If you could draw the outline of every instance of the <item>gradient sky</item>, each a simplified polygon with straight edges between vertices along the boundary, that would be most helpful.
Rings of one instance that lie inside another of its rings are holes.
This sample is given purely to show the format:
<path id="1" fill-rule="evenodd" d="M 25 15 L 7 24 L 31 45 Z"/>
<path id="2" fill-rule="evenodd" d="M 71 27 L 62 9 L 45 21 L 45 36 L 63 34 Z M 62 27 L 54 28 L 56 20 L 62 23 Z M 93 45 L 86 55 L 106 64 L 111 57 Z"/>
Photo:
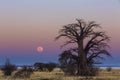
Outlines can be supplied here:
<path id="1" fill-rule="evenodd" d="M 120 1 L 118 0 L 0 0 L 0 64 L 4 64 L 4 63 L 7 57 L 11 60 L 11 63 L 18 64 L 32 64 L 35 62 L 40 62 L 38 61 L 45 62 L 57 62 L 58 56 L 65 48 L 61 49 L 60 48 L 61 43 L 62 45 L 62 41 L 59 41 L 55 42 L 54 39 L 57 35 L 59 29 L 64 25 L 75 22 L 75 18 L 83 19 L 86 21 L 95 21 L 100 24 L 103 28 L 103 30 L 107 31 L 107 32 L 111 38 L 111 40 L 110 44 L 111 48 L 110 51 L 113 57 L 111 58 L 107 58 L 104 62 L 103 60 L 103 65 L 116 66 L 120 66 L 120 35 Z M 44 47 L 44 51 L 41 53 L 37 52 L 36 49 L 39 45 Z"/>

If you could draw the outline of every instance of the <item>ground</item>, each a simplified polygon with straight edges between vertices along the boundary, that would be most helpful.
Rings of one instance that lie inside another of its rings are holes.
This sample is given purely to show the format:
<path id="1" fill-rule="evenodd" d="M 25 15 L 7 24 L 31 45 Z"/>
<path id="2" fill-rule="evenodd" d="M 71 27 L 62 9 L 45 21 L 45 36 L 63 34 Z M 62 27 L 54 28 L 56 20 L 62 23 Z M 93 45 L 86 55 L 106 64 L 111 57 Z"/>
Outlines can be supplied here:
<path id="1" fill-rule="evenodd" d="M 27 78 L 17 78 L 17 79 L 10 77 L 12 76 L 7 77 L 4 77 L 2 71 L 0 71 L 0 80 L 120 80 L 120 69 L 113 69 L 110 71 L 105 70 L 107 69 L 100 69 L 99 73 L 100 74 L 94 77 L 87 77 L 90 79 L 86 79 L 86 77 L 82 77 L 78 76 L 80 77 L 76 76 L 69 76 L 63 75 L 65 74 L 61 71 L 55 70 L 51 72 L 42 72 L 36 71 L 32 74 L 30 78 L 26 79 Z"/>

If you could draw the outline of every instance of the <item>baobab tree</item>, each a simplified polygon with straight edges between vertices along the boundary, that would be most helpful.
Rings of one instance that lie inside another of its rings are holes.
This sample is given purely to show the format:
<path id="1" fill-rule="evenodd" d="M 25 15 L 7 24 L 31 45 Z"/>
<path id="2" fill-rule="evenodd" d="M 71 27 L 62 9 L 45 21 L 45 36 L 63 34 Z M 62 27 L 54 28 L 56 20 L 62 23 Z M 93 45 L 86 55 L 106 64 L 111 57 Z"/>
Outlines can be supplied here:
<path id="1" fill-rule="evenodd" d="M 74 60 L 77 65 L 77 75 L 86 76 L 86 75 L 90 75 L 92 74 L 91 71 L 93 69 L 93 65 L 97 63 L 98 63 L 96 59 L 101 58 L 99 59 L 103 59 L 104 57 L 104 55 L 111 56 L 109 52 L 108 51 L 108 46 L 109 48 L 108 42 L 110 39 L 110 37 L 103 31 L 97 30 L 101 28 L 101 26 L 100 25 L 95 23 L 94 21 L 88 22 L 88 23 L 83 20 L 79 19 L 75 19 L 78 21 L 75 23 L 69 24 L 62 27 L 62 29 L 60 29 L 59 34 L 55 39 L 57 40 L 62 37 L 64 37 L 66 39 L 65 44 L 61 45 L 64 46 L 70 44 L 76 44 L 76 47 L 69 50 L 67 51 L 70 52 L 69 57 L 66 57 L 69 59 L 74 59 Z M 68 56 L 66 52 L 66 56 L 64 52 L 64 56 L 62 56 L 63 52 L 60 57 L 61 62 L 63 58 L 63 62 L 66 58 L 65 58 L 63 57 Z"/>

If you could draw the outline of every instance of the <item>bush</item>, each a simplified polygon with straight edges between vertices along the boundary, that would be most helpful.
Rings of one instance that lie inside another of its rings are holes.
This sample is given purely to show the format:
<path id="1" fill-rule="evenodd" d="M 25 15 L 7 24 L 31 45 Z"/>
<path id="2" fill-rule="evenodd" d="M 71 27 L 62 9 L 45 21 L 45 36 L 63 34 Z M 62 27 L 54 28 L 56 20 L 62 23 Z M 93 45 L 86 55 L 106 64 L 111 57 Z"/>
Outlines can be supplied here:
<path id="1" fill-rule="evenodd" d="M 106 69 L 109 73 L 112 69 L 111 67 L 107 67 Z"/>
<path id="2" fill-rule="evenodd" d="M 23 66 L 23 68 L 17 71 L 14 75 L 15 79 L 16 77 L 23 78 L 30 78 L 30 76 L 33 72 L 33 69 L 32 68 L 27 66 Z"/>

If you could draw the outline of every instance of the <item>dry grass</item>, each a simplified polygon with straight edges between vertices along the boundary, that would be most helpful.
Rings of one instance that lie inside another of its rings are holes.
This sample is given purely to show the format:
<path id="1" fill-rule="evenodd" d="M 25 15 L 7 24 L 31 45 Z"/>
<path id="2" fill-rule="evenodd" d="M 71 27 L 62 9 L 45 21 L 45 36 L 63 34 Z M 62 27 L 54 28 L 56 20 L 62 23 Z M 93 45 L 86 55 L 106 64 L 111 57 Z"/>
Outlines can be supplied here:
<path id="1" fill-rule="evenodd" d="M 90 79 L 84 79 L 87 77 L 82 77 L 70 76 L 65 76 L 63 72 L 61 71 L 46 72 L 34 72 L 29 79 L 23 78 L 19 78 L 15 79 L 11 77 L 4 77 L 2 72 L 0 70 L 0 80 L 43 80 L 41 79 L 46 80 L 120 80 L 120 69 L 113 69 L 109 72 L 105 69 L 101 69 L 99 73 L 100 74 L 94 77 L 88 77 Z"/>

